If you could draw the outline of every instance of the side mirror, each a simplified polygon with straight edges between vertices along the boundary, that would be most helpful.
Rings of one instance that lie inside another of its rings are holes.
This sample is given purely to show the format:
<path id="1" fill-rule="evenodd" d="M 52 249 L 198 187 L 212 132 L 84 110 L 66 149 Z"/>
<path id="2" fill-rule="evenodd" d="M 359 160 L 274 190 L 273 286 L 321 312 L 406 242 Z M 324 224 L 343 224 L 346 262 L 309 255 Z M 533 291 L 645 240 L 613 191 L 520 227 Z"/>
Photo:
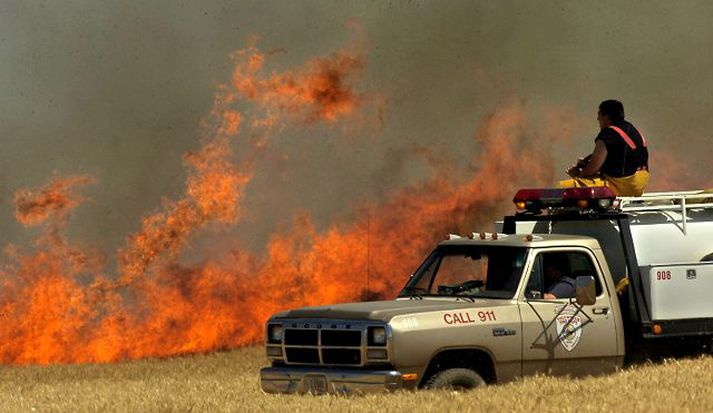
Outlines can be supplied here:
<path id="1" fill-rule="evenodd" d="M 591 305 L 595 304 L 596 300 L 595 280 L 593 276 L 581 276 L 576 278 L 576 303 L 583 306 L 586 305 Z"/>

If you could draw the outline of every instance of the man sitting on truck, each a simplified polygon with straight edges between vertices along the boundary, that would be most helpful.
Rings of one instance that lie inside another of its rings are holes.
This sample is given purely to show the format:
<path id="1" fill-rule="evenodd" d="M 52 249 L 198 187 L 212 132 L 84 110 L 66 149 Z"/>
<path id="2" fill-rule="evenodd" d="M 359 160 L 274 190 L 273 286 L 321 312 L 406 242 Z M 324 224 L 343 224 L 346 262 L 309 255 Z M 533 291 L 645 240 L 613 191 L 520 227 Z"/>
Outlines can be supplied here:
<path id="1" fill-rule="evenodd" d="M 573 178 L 559 182 L 559 188 L 603 186 L 609 187 L 617 196 L 642 196 L 650 177 L 648 165 L 648 151 L 645 138 L 633 125 L 625 120 L 623 104 L 616 100 L 606 100 L 599 105 L 598 120 L 601 130 L 595 139 L 595 147 L 592 154 L 580 160 L 565 172 Z"/>
<path id="2" fill-rule="evenodd" d="M 551 299 L 570 298 L 575 297 L 576 289 L 576 280 L 570 276 L 569 265 L 569 261 L 566 254 L 558 253 L 548 253 L 544 255 L 543 265 L 547 292 L 543 295 L 544 299 Z"/>

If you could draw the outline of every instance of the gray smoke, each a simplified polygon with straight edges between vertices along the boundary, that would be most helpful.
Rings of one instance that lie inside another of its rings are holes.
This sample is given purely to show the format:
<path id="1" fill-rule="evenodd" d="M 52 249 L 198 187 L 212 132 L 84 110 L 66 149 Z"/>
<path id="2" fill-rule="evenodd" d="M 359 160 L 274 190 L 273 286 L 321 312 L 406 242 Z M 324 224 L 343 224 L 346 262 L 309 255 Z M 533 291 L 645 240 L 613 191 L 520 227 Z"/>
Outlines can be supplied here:
<path id="1" fill-rule="evenodd" d="M 185 176 L 180 154 L 198 147 L 199 120 L 209 111 L 216 83 L 228 81 L 231 67 L 227 54 L 244 46 L 249 34 L 259 34 L 261 50 L 285 49 L 272 57 L 273 68 L 292 66 L 345 45 L 352 37 L 346 23 L 356 19 L 370 38 L 368 64 L 361 88 L 388 96 L 382 127 L 368 136 L 343 138 L 339 128 L 287 129 L 273 139 L 275 149 L 291 156 L 279 162 L 268 156 L 256 159 L 256 175 L 247 200 L 248 217 L 237 229 L 249 247 L 258 248 L 267 234 L 289 221 L 297 210 L 312 211 L 319 226 L 344 213 L 359 199 L 381 199 L 392 189 L 423 178 L 427 170 L 412 148 L 419 146 L 451 154 L 455 162 L 465 162 L 477 148 L 471 139 L 481 116 L 511 98 L 524 99 L 534 111 L 545 105 L 559 105 L 590 121 L 573 131 L 574 146 L 541 149 L 558 153 L 558 170 L 563 169 L 573 155 L 590 151 L 596 131 L 596 105 L 605 98 L 622 99 L 630 119 L 646 133 L 653 151 L 673 152 L 705 181 L 713 185 L 713 170 L 702 167 L 712 154 L 713 100 L 713 4 L 706 2 L 511 2 L 436 2 L 246 1 L 204 0 L 199 2 L 157 1 L 62 1 L 0 0 L 0 241 L 25 242 L 29 234 L 12 218 L 12 191 L 42 184 L 50 174 L 90 173 L 99 179 L 86 193 L 91 200 L 76 211 L 70 235 L 101 246 L 111 254 L 138 225 L 141 215 L 159 207 L 162 198 L 180 194 Z M 236 142 L 236 151 L 244 154 L 248 146 Z M 544 118 L 534 120 L 544 128 L 551 127 Z"/>

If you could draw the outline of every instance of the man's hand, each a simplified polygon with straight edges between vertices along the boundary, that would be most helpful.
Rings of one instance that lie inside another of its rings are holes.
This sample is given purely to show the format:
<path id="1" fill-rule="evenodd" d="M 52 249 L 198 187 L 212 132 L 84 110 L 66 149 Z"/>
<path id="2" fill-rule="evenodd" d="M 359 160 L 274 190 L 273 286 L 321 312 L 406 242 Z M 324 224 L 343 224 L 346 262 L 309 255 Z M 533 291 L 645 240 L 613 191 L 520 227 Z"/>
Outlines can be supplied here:
<path id="1" fill-rule="evenodd" d="M 554 295 L 550 293 L 545 293 L 543 296 L 544 299 L 556 299 L 558 298 Z"/>
<path id="2" fill-rule="evenodd" d="M 588 157 L 578 159 L 577 163 L 576 164 L 577 167 L 582 168 L 586 167 L 589 163 L 591 160 L 592 156 L 591 154 L 587 156 Z"/>
<path id="3" fill-rule="evenodd" d="M 591 159 L 592 155 L 590 155 L 584 158 L 579 158 L 575 164 L 566 169 L 565 173 L 571 177 L 575 178 L 581 176 L 582 171 L 589 163 Z"/>
<path id="4" fill-rule="evenodd" d="M 578 177 L 581 170 L 579 166 L 577 165 L 573 165 L 570 167 L 565 171 L 567 175 L 574 178 Z"/>

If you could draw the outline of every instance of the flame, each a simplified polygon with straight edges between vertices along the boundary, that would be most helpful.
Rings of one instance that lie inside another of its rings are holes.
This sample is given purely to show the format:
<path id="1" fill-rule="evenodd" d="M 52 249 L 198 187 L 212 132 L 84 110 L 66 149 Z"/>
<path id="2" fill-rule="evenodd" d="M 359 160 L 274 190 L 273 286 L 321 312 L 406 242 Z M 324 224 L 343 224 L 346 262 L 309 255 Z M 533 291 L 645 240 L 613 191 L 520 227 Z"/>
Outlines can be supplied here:
<path id="1" fill-rule="evenodd" d="M 255 47 L 256 38 L 253 38 L 247 48 L 233 55 L 237 61 L 232 78 L 232 84 L 238 96 L 252 102 L 265 113 L 264 117 L 255 119 L 253 125 L 258 126 L 273 126 L 281 114 L 295 115 L 306 118 L 311 122 L 321 121 L 332 123 L 347 115 L 356 112 L 365 97 L 355 90 L 355 82 L 359 79 L 365 64 L 364 57 L 359 45 L 355 43 L 327 57 L 315 58 L 299 71 L 286 71 L 279 73 L 263 74 L 266 56 Z"/>
<path id="2" fill-rule="evenodd" d="M 209 222 L 232 223 L 238 220 L 241 200 L 245 189 L 251 178 L 251 172 L 238 170 L 230 160 L 231 152 L 228 140 L 220 134 L 219 137 L 205 144 L 199 152 L 187 154 L 184 159 L 191 172 L 186 183 L 186 195 L 177 201 L 167 201 L 164 210 L 143 218 L 141 231 L 128 237 L 127 245 L 119 252 L 120 272 L 122 276 L 122 284 L 130 283 L 135 278 L 144 274 L 152 263 L 162 258 L 169 262 L 177 257 L 192 234 Z M 225 129 L 221 125 L 221 130 L 234 131 L 233 127 Z"/>
<path id="3" fill-rule="evenodd" d="M 689 161 L 684 159 L 673 150 L 654 149 L 650 151 L 650 161 L 651 181 L 647 189 L 649 191 L 670 191 L 674 188 L 697 189 L 707 188 L 711 186 L 711 177 L 704 165 L 694 165 Z"/>
<path id="4" fill-rule="evenodd" d="M 85 175 L 79 175 L 62 178 L 54 178 L 44 186 L 35 191 L 25 189 L 17 191 L 14 196 L 15 214 L 17 220 L 24 225 L 29 226 L 33 226 L 41 224 L 52 217 L 63 216 L 76 207 L 83 201 L 83 198 L 77 194 L 77 189 L 93 181 L 92 178 Z"/>

